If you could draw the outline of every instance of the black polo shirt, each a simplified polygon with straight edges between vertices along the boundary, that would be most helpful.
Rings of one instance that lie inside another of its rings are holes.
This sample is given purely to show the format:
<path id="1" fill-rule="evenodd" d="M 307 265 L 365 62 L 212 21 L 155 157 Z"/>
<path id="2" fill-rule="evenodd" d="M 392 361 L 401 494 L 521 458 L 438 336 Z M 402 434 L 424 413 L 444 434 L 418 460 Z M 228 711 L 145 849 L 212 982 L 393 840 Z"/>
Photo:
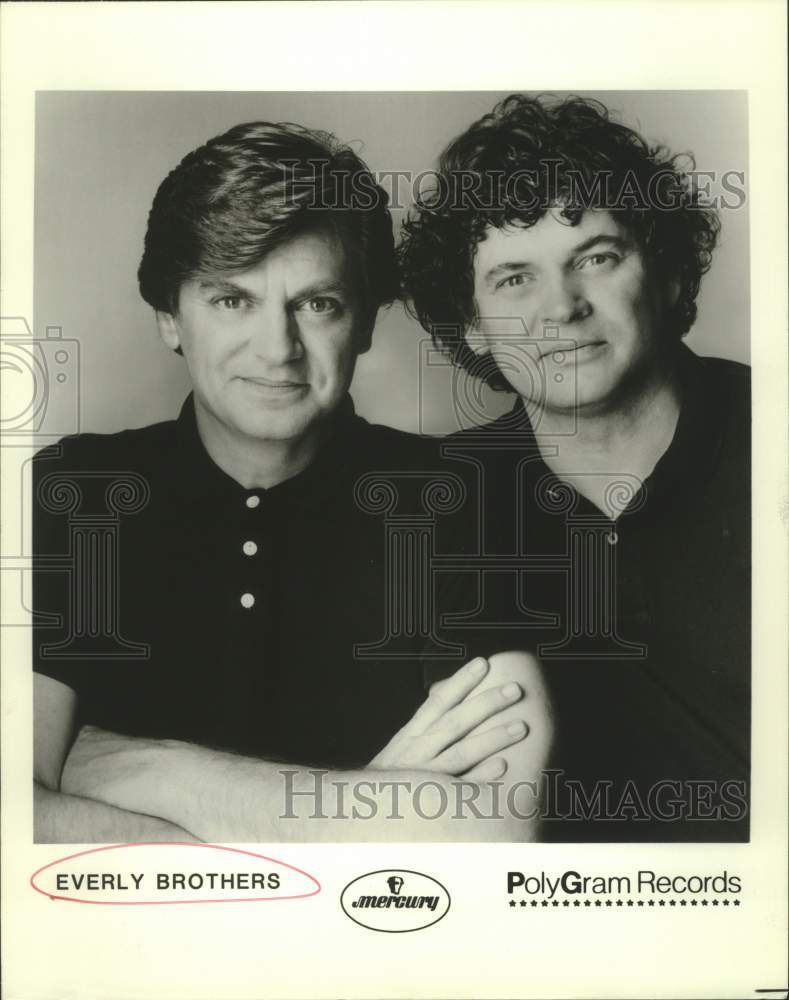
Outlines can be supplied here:
<path id="1" fill-rule="evenodd" d="M 467 556 L 468 577 L 476 579 L 476 595 L 453 631 L 475 652 L 491 644 L 533 649 L 541 659 L 554 704 L 557 736 L 551 765 L 555 769 L 543 837 L 561 840 L 738 840 L 748 839 L 747 794 L 750 753 L 750 420 L 749 369 L 733 362 L 698 357 L 683 346 L 679 356 L 681 409 L 673 441 L 641 487 L 625 474 L 609 498 L 625 508 L 616 521 L 553 475 L 541 456 L 523 405 L 490 425 L 454 436 L 444 446 L 445 454 L 464 470 L 480 500 L 480 530 Z"/>
<path id="2" fill-rule="evenodd" d="M 304 472 L 272 488 L 246 490 L 217 467 L 200 443 L 191 396 L 176 421 L 109 435 L 83 434 L 38 454 L 35 465 L 34 668 L 71 686 L 79 694 L 80 720 L 120 733 L 185 740 L 293 763 L 363 766 L 410 717 L 425 696 L 421 661 L 426 629 L 405 624 L 393 641 L 387 630 L 392 533 L 386 534 L 384 516 L 425 518 L 420 494 L 438 459 L 434 442 L 365 422 L 346 401 L 318 458 Z M 396 511 L 385 486 L 359 491 L 360 476 L 394 477 L 399 493 Z M 405 487 L 414 484 L 414 511 Z"/>

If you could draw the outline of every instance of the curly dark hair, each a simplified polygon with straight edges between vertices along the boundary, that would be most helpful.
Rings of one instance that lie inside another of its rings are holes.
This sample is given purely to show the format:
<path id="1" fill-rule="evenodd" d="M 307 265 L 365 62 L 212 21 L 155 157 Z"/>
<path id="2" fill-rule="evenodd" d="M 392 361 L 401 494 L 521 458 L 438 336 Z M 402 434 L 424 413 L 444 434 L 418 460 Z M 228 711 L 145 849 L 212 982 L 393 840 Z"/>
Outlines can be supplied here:
<path id="1" fill-rule="evenodd" d="M 143 256 L 137 273 L 142 297 L 157 311 L 177 313 L 180 285 L 198 275 L 245 270 L 258 264 L 271 250 L 300 233 L 328 227 L 342 238 L 347 251 L 356 265 L 365 293 L 366 305 L 372 312 L 398 297 L 399 283 L 388 197 L 358 155 L 327 132 L 312 131 L 292 123 L 255 122 L 238 125 L 188 154 L 158 187 L 149 215 Z"/>
<path id="2" fill-rule="evenodd" d="M 595 100 L 514 94 L 503 100 L 448 146 L 440 157 L 435 184 L 427 194 L 419 198 L 404 225 L 399 254 L 403 295 L 408 309 L 454 361 L 497 389 L 511 389 L 491 358 L 478 358 L 465 342 L 465 334 L 478 319 L 474 297 L 474 256 L 488 226 L 533 225 L 552 207 L 562 206 L 561 216 L 571 225 L 577 224 L 585 209 L 606 208 L 631 233 L 660 280 L 678 282 L 679 295 L 667 318 L 666 335 L 678 339 L 687 333 L 696 317 L 696 300 L 702 275 L 709 269 L 720 226 L 716 212 L 701 202 L 677 156 L 672 156 L 664 146 L 650 146 L 636 131 L 613 120 L 604 104 Z M 690 170 L 696 167 L 691 154 L 683 154 Z"/>

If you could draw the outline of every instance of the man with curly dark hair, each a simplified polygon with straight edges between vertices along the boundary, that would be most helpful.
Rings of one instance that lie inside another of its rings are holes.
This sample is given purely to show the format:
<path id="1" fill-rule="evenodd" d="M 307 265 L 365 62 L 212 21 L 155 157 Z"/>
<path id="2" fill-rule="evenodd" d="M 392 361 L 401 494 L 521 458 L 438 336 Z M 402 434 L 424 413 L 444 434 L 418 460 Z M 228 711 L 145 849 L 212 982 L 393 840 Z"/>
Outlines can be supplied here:
<path id="1" fill-rule="evenodd" d="M 549 735 L 534 658 L 516 652 L 475 659 L 429 689 L 422 663 L 423 632 L 404 627 L 399 648 L 376 656 L 387 607 L 401 595 L 390 590 L 384 527 L 356 501 L 359 477 L 402 470 L 428 484 L 437 469 L 434 445 L 413 435 L 370 424 L 355 414 L 348 392 L 357 358 L 370 344 L 376 313 L 397 293 L 397 272 L 387 196 L 355 153 L 332 136 L 289 124 L 255 122 L 237 126 L 188 154 L 161 183 L 150 212 L 138 282 L 166 346 L 184 358 L 193 388 L 176 420 L 111 435 L 79 434 L 36 456 L 34 546 L 41 558 L 71 552 L 76 560 L 72 574 L 36 572 L 33 604 L 43 617 L 34 632 L 36 832 L 37 841 L 477 839 L 531 839 L 536 825 L 510 816 L 480 825 L 471 812 L 455 824 L 447 802 L 457 776 L 482 800 L 495 794 L 489 782 L 506 774 L 513 781 L 537 772 Z M 110 532 L 71 533 L 102 505 L 102 495 L 118 517 L 118 552 Z M 433 772 L 424 795 L 392 806 L 392 781 L 417 786 L 425 771 Z"/>
<path id="2" fill-rule="evenodd" d="M 405 226 L 400 255 L 409 307 L 461 370 L 518 396 L 514 409 L 502 419 L 451 437 L 445 449 L 476 469 L 483 528 L 479 606 L 465 622 L 508 627 L 541 656 L 557 710 L 555 823 L 545 830 L 559 839 L 748 839 L 750 635 L 749 377 L 745 365 L 696 355 L 681 341 L 695 320 L 697 294 L 717 239 L 720 224 L 676 159 L 618 121 L 598 101 L 511 95 L 451 143 L 440 158 L 434 189 L 420 199 Z"/>

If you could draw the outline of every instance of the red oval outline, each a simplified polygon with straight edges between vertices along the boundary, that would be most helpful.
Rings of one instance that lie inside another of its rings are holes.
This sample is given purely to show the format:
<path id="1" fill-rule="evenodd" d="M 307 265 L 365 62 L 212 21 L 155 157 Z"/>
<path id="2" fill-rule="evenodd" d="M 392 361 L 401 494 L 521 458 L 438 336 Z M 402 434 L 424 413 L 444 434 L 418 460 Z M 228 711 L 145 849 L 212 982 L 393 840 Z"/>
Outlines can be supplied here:
<path id="1" fill-rule="evenodd" d="M 321 892 L 322 887 L 319 881 L 311 874 L 295 866 L 271 857 L 241 849 L 219 845 L 189 842 L 163 842 L 138 842 L 108 845 L 79 852 L 57 859 L 41 867 L 30 876 L 29 882 L 33 889 L 51 900 L 60 900 L 91 905 L 126 906 L 161 905 L 188 905 L 222 903 L 239 903 L 301 899 L 309 898 Z M 50 893 L 37 886 L 34 880 L 43 871 L 69 860 L 91 854 L 141 846 L 175 846 L 191 848 L 206 848 L 240 854 L 268 861 L 296 872 L 312 881 L 317 887 L 313 892 L 284 896 L 251 897 L 239 899 L 157 900 L 133 901 L 117 901 L 82 899 Z"/>

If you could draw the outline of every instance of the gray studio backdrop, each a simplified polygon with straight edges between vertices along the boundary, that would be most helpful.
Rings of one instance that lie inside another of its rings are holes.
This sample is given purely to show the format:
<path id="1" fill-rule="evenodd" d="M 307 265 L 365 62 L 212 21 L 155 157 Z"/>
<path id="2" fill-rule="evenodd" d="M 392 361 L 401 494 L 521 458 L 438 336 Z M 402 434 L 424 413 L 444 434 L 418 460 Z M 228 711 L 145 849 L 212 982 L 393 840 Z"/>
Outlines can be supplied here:
<path id="1" fill-rule="evenodd" d="M 149 206 L 159 183 L 187 152 L 235 124 L 253 120 L 292 121 L 330 131 L 356 147 L 373 171 L 423 171 L 432 167 L 445 144 L 505 95 L 497 92 L 376 93 L 39 92 L 36 111 L 35 244 L 35 336 L 42 337 L 49 326 L 80 343 L 80 429 L 109 432 L 175 417 L 189 387 L 183 362 L 159 342 L 151 309 L 140 299 L 135 281 Z M 428 352 L 424 333 L 398 304 L 380 315 L 371 352 L 360 360 L 352 389 L 358 411 L 369 419 L 409 430 L 441 433 L 456 429 L 451 370 Z M 674 151 L 693 151 L 699 171 L 744 171 L 748 170 L 747 97 L 743 92 L 671 91 L 617 92 L 575 92 L 600 99 L 651 140 L 665 142 Z M 712 268 L 701 286 L 698 321 L 687 341 L 699 353 L 749 360 L 749 298 L 748 201 L 739 208 L 722 212 L 723 237 Z M 485 394 L 478 406 L 478 417 L 494 416 L 510 406 L 509 396 Z M 409 202 L 412 185 L 391 180 L 404 207 Z M 405 210 L 396 208 L 392 214 L 397 232 Z"/>

